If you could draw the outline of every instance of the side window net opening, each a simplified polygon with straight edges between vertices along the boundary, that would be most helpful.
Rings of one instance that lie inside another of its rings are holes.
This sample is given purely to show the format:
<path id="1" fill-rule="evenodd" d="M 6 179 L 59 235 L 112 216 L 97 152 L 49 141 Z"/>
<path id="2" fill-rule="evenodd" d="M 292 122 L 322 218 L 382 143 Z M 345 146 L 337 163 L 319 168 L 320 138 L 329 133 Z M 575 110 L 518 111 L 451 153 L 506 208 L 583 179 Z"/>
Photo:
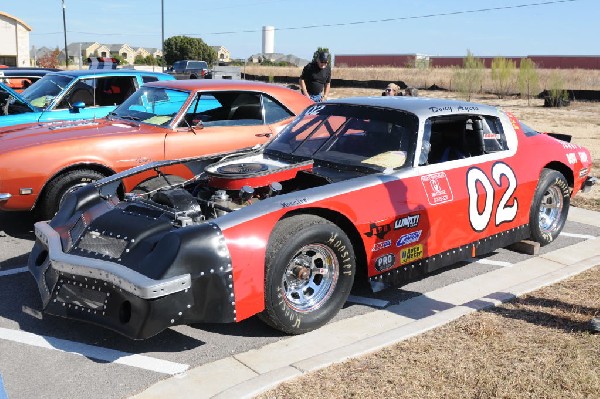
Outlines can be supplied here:
<path id="1" fill-rule="evenodd" d="M 471 115 L 459 115 L 433 118 L 426 121 L 422 154 L 419 164 L 424 165 L 444 162 L 478 156 L 507 149 L 505 137 L 499 119 L 491 116 Z"/>

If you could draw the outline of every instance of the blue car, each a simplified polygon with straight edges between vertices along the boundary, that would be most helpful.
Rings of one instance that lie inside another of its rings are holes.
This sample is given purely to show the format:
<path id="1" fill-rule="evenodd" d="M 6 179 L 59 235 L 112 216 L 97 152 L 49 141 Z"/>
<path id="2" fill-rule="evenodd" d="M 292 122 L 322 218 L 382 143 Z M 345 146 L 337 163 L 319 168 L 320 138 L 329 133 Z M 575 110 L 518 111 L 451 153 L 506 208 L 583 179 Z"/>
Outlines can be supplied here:
<path id="1" fill-rule="evenodd" d="M 172 76 L 164 73 L 122 69 L 113 70 L 83 70 L 63 71 L 49 73 L 19 94 L 4 84 L 0 83 L 0 127 L 28 123 L 99 118 L 104 117 L 129 96 L 145 83 L 161 80 L 175 80 Z"/>

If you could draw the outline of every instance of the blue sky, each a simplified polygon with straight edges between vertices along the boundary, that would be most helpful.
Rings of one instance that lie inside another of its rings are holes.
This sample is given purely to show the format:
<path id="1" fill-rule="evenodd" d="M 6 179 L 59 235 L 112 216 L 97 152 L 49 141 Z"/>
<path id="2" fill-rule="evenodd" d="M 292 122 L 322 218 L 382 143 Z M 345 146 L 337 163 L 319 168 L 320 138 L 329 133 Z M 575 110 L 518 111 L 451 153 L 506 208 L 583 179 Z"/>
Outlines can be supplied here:
<path id="1" fill-rule="evenodd" d="M 391 54 L 414 53 L 434 55 L 465 55 L 468 49 L 477 56 L 514 56 L 547 54 L 566 55 L 600 55 L 600 1 L 595 0 L 301 0 L 228 0 L 210 1 L 164 0 L 164 38 L 182 34 L 202 38 L 208 45 L 224 45 L 234 58 L 245 58 L 262 50 L 262 26 L 275 26 L 275 52 L 310 58 L 317 47 L 328 47 L 333 54 Z M 161 0 L 65 0 L 66 10 L 67 42 L 92 41 L 103 43 L 126 43 L 136 47 L 161 47 Z M 36 47 L 64 48 L 62 0 L 4 0 L 0 10 L 22 20 L 31 27 L 30 44 Z"/>

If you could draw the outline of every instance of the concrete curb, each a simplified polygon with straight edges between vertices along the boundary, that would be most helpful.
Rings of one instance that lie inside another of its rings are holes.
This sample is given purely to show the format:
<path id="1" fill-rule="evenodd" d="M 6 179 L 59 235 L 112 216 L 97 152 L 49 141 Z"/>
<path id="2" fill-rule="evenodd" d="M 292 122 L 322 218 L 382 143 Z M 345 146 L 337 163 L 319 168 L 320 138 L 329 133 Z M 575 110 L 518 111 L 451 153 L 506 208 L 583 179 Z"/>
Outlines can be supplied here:
<path id="1" fill-rule="evenodd" d="M 227 399 L 251 398 L 283 382 L 348 359 L 370 353 L 443 325 L 467 314 L 496 305 L 540 288 L 568 278 L 600 264 L 600 245 L 592 245 L 586 241 L 517 263 L 511 267 L 497 270 L 446 286 L 381 310 L 331 323 L 315 331 L 269 344 L 263 347 L 200 366 L 185 373 L 157 383 L 132 398 L 139 399 L 150 399 L 174 396 L 181 398 L 210 398 Z M 600 227 L 600 213 L 571 207 L 568 220 Z"/>

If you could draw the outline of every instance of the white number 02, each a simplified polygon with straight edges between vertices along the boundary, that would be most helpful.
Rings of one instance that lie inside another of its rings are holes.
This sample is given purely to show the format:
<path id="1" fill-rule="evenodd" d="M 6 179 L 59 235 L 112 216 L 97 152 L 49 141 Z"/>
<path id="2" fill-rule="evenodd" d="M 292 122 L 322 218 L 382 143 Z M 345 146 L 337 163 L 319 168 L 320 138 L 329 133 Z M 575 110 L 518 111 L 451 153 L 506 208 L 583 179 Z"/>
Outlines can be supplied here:
<path id="1" fill-rule="evenodd" d="M 467 185 L 469 197 L 469 217 L 471 226 L 475 231 L 480 232 L 484 230 L 490 222 L 493 210 L 494 189 L 490 180 L 486 174 L 479 168 L 470 168 L 467 173 Z M 495 163 L 492 168 L 492 178 L 496 185 L 501 188 L 503 187 L 503 175 L 508 181 L 508 186 L 501 198 L 499 202 L 495 217 L 495 225 L 497 226 L 503 223 L 513 221 L 516 215 L 518 208 L 518 201 L 513 196 L 517 183 L 515 175 L 512 169 L 504 163 Z M 485 192 L 485 204 L 482 212 L 479 211 L 478 202 L 477 183 L 481 184 Z M 512 197 L 512 205 L 506 205 Z"/>

